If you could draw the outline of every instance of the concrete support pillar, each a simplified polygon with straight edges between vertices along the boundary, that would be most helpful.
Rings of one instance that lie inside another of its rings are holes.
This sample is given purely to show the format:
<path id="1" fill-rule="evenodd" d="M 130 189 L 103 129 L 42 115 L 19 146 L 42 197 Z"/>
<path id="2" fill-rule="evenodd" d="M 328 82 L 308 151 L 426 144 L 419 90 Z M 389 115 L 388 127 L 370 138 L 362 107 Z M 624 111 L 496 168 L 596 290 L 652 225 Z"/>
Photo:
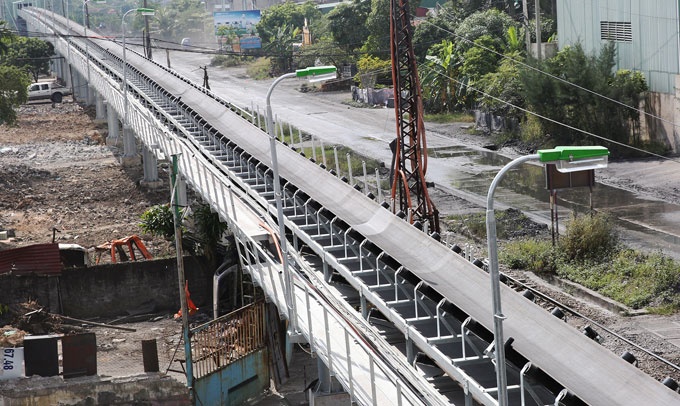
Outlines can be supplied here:
<path id="1" fill-rule="evenodd" d="M 63 59 L 62 60 L 63 80 L 65 84 L 65 86 L 71 88 L 73 84 L 72 79 L 70 73 L 70 65 L 66 58 L 65 58 Z"/>
<path id="2" fill-rule="evenodd" d="M 140 183 L 144 187 L 153 189 L 158 188 L 162 186 L 162 181 L 158 177 L 158 164 L 157 159 L 152 150 L 145 145 L 142 148 L 142 161 L 143 167 L 144 177 Z"/>
<path id="3" fill-rule="evenodd" d="M 83 75 L 79 73 L 78 75 L 79 79 L 79 86 L 81 98 L 80 99 L 81 102 L 88 106 L 92 105 L 92 103 L 90 103 L 90 93 L 89 84 L 87 80 L 86 76 Z"/>
<path id="4" fill-rule="evenodd" d="M 326 365 L 322 362 L 320 358 L 317 358 L 318 380 L 318 387 L 309 390 L 309 398 L 314 401 L 309 403 L 316 405 L 332 405 L 349 404 L 350 400 L 350 396 L 344 389 L 340 383 L 331 375 L 329 370 Z"/>
<path id="5" fill-rule="evenodd" d="M 175 203 L 181 207 L 184 207 L 188 205 L 187 190 L 187 184 L 182 176 L 178 176 L 177 179 L 177 203 Z"/>
<path id="6" fill-rule="evenodd" d="M 133 166 L 139 164 L 139 157 L 137 153 L 136 141 L 134 132 L 129 125 L 123 124 L 123 155 L 121 159 L 122 166 Z"/>
<path id="7" fill-rule="evenodd" d="M 50 69 L 51 72 L 56 75 L 57 79 L 58 78 L 60 77 L 59 72 L 59 59 L 50 59 L 49 63 Z M 61 56 L 58 54 L 56 54 L 56 58 L 58 58 Z"/>
<path id="8" fill-rule="evenodd" d="M 104 102 L 107 115 L 108 131 L 108 135 L 106 139 L 106 145 L 110 146 L 114 146 L 118 144 L 119 140 L 119 123 L 118 116 L 115 110 L 105 102 Z"/>
<path id="9" fill-rule="evenodd" d="M 87 96 L 86 103 L 89 107 L 89 105 L 94 105 L 97 101 L 97 93 L 94 87 L 88 82 L 88 84 L 86 88 L 87 90 Z"/>
<path id="10" fill-rule="evenodd" d="M 73 93 L 77 100 L 81 101 L 83 100 L 82 96 L 81 85 L 80 76 L 77 70 L 71 68 L 72 70 L 70 75 L 72 82 L 73 80 Z"/>
<path id="11" fill-rule="evenodd" d="M 106 118 L 106 104 L 104 98 L 99 93 L 95 92 L 93 88 L 91 88 L 91 92 L 95 94 L 96 104 L 96 111 L 95 120 L 105 120 Z"/>

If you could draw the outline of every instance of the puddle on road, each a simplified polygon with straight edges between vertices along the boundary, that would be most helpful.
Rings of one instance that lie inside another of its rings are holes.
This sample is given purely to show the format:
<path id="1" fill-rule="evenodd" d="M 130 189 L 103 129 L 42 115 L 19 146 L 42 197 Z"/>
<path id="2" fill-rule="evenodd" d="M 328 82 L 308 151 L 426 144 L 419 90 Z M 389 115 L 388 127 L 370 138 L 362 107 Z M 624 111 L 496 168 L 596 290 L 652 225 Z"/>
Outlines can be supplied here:
<path id="1" fill-rule="evenodd" d="M 445 147 L 429 148 L 427 150 L 428 157 L 441 158 L 449 158 L 463 156 L 472 156 L 477 155 L 480 151 L 475 151 L 463 146 L 449 146 Z"/>
<path id="2" fill-rule="evenodd" d="M 624 239 L 637 247 L 661 251 L 680 260 L 680 206 L 658 200 L 641 198 L 628 191 L 596 183 L 592 195 L 592 205 L 596 210 L 609 212 L 617 218 L 617 222 L 622 230 Z M 430 157 L 437 158 L 465 157 L 466 162 L 459 165 L 449 164 L 446 176 L 450 186 L 486 198 L 491 181 L 501 168 L 511 160 L 491 151 L 478 151 L 462 146 L 435 148 Z M 549 198 L 543 166 L 531 164 L 524 164 L 506 173 L 495 193 L 495 205 L 511 206 L 539 216 L 549 223 L 550 219 Z M 587 188 L 562 189 L 558 193 L 558 208 L 561 225 L 567 219 L 572 211 L 586 212 L 590 206 L 591 196 Z"/>

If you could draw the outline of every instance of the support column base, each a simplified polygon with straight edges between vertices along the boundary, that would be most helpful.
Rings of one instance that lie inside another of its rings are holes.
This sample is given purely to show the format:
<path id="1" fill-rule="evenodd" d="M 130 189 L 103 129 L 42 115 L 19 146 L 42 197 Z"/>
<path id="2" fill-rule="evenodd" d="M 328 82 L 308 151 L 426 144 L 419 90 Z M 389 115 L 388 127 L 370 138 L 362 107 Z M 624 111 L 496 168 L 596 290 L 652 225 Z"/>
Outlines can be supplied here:
<path id="1" fill-rule="evenodd" d="M 288 330 L 287 333 L 289 342 L 294 344 L 297 343 L 307 343 L 308 341 L 305 336 L 301 333 L 296 331 L 292 331 Z"/>
<path id="2" fill-rule="evenodd" d="M 119 137 L 112 137 L 108 136 L 107 138 L 106 136 L 106 145 L 109 146 L 117 146 L 119 145 L 121 141 Z"/>
<path id="3" fill-rule="evenodd" d="M 351 399 L 349 393 L 345 392 L 331 393 L 326 393 L 316 392 L 310 389 L 308 393 L 309 406 L 344 406 L 349 405 Z"/>
<path id="4" fill-rule="evenodd" d="M 161 188 L 164 186 L 164 182 L 161 180 L 156 180 L 152 181 L 146 180 L 142 180 L 140 181 L 140 185 L 143 189 L 152 190 L 156 190 Z"/>
<path id="5" fill-rule="evenodd" d="M 121 156 L 120 158 L 120 162 L 123 167 L 128 167 L 141 165 L 141 158 L 138 154 L 133 156 Z"/>

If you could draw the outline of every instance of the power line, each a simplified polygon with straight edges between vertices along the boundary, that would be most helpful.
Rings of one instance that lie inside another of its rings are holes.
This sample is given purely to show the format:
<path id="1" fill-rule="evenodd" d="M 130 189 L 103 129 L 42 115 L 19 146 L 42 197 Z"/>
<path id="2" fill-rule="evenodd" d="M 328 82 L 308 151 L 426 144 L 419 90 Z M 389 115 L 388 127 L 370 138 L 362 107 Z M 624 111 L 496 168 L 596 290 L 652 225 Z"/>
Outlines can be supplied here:
<path id="1" fill-rule="evenodd" d="M 598 135 L 594 133 L 573 126 L 534 112 L 506 101 L 476 88 L 473 86 L 446 75 L 444 75 L 430 68 L 426 65 L 421 65 L 427 70 L 429 70 L 441 76 L 446 77 L 456 83 L 474 91 L 484 96 L 502 103 L 508 106 L 534 116 L 566 128 L 616 145 L 650 155 L 673 162 L 680 163 L 680 159 L 674 159 L 636 147 Z"/>
<path id="2" fill-rule="evenodd" d="M 653 118 L 671 125 L 674 127 L 680 127 L 680 125 L 674 122 L 639 109 L 604 95 L 596 92 L 557 76 L 553 75 L 538 68 L 530 65 L 520 60 L 513 58 L 477 43 L 437 25 L 425 20 L 424 23 L 428 24 L 474 46 L 495 54 L 505 59 L 509 59 L 518 64 L 524 67 L 581 90 L 631 110 L 648 117 Z"/>

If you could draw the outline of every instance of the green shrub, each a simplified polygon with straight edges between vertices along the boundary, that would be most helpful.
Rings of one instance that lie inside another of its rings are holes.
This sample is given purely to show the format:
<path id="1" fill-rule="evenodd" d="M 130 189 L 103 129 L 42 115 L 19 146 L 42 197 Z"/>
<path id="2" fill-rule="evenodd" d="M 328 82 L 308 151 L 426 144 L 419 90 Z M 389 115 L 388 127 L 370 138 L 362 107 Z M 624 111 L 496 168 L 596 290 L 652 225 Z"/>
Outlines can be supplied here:
<path id="1" fill-rule="evenodd" d="M 227 61 L 228 57 L 227 55 L 216 55 L 211 59 L 210 64 L 210 66 L 220 66 L 225 62 Z"/>
<path id="2" fill-rule="evenodd" d="M 670 309 L 677 309 L 680 304 L 680 299 L 677 294 L 680 287 L 680 265 L 670 258 L 659 253 L 649 255 L 630 249 L 622 249 L 612 256 L 611 260 L 598 263 L 587 261 L 575 261 L 561 264 L 558 270 L 559 275 L 596 291 L 635 309 L 647 307 L 655 307 L 666 313 Z"/>
<path id="3" fill-rule="evenodd" d="M 537 273 L 554 273 L 556 269 L 556 260 L 558 256 L 557 252 L 549 240 L 529 239 L 510 241 L 499 250 L 499 261 L 512 269 L 521 269 L 531 271 Z"/>
<path id="4" fill-rule="evenodd" d="M 241 56 L 227 55 L 216 55 L 211 59 L 210 66 L 223 67 L 225 68 L 230 67 L 238 66 L 242 64 L 243 60 Z"/>
<path id="5" fill-rule="evenodd" d="M 248 66 L 246 71 L 248 75 L 252 78 L 256 80 L 261 80 L 269 78 L 272 67 L 271 62 L 269 58 L 258 58 Z"/>
<path id="6" fill-rule="evenodd" d="M 174 220 L 172 212 L 169 205 L 157 205 L 153 206 L 144 212 L 141 216 L 141 221 L 140 226 L 143 231 L 152 235 L 161 236 L 167 239 L 171 239 L 174 235 L 175 232 L 174 227 Z"/>
<path id="7" fill-rule="evenodd" d="M 560 238 L 559 243 L 560 249 L 568 260 L 592 260 L 606 258 L 616 252 L 619 244 L 619 238 L 611 218 L 605 214 L 600 213 L 593 215 L 572 216 L 571 220 L 567 225 L 566 234 Z"/>

